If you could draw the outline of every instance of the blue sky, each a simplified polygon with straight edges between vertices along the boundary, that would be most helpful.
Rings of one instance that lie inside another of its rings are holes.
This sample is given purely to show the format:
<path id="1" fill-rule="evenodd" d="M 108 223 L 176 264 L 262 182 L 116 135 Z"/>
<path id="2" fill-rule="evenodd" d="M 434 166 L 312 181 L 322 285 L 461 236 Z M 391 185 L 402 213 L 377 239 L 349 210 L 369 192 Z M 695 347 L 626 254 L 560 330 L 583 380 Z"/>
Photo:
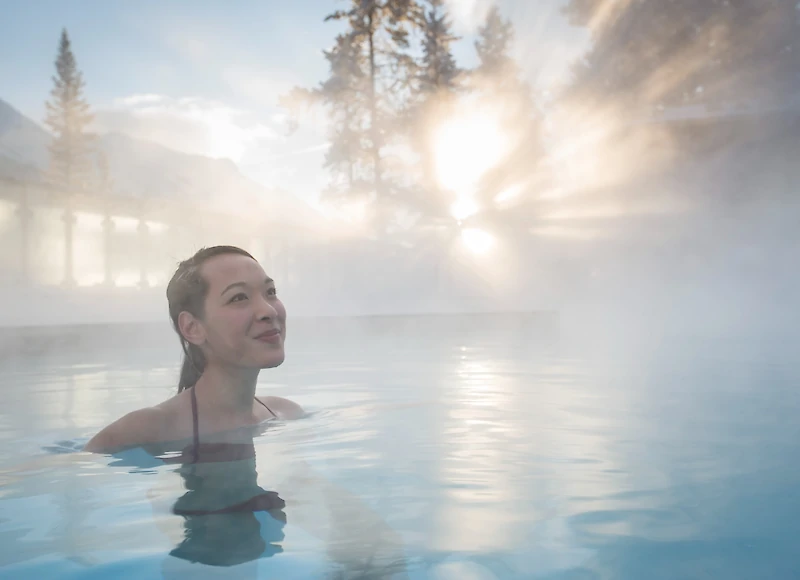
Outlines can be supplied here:
<path id="1" fill-rule="evenodd" d="M 38 0 L 34 2 L 7 2 L 0 25 L 0 97 L 36 121 L 42 121 L 61 27 L 68 28 L 78 63 L 87 83 L 86 96 L 97 113 L 99 130 L 119 130 L 188 152 L 233 158 L 246 174 L 269 186 L 287 187 L 308 198 L 324 180 L 321 166 L 325 137 L 318 127 L 308 127 L 289 138 L 283 130 L 276 99 L 294 86 L 313 86 L 325 78 L 327 68 L 321 50 L 331 44 L 341 24 L 322 21 L 326 14 L 346 4 L 336 0 L 292 0 L 284 2 L 257 0 L 138 0 L 132 3 L 103 0 Z M 517 34 L 516 52 L 526 76 L 543 89 L 558 85 L 569 62 L 585 49 L 585 32 L 569 27 L 558 12 L 563 0 L 500 0 L 501 10 L 515 22 Z M 472 36 L 489 0 L 451 0 L 451 8 L 462 40 L 454 50 L 461 66 L 473 64 Z"/>

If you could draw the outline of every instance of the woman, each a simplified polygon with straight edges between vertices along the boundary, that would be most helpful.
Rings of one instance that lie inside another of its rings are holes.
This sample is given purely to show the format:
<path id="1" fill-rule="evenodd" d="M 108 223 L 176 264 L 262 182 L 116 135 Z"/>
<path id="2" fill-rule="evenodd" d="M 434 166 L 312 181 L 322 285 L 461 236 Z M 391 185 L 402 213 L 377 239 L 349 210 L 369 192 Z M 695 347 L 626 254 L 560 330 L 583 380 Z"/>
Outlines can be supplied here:
<path id="1" fill-rule="evenodd" d="M 303 416 L 302 408 L 294 402 L 278 397 L 255 397 L 256 383 L 260 369 L 275 367 L 284 362 L 284 343 L 286 331 L 286 310 L 277 296 L 274 282 L 248 252 L 232 246 L 217 246 L 202 249 L 180 265 L 167 286 L 169 314 L 184 351 L 184 357 L 177 395 L 158 405 L 132 412 L 103 429 L 87 443 L 84 450 L 92 452 L 112 452 L 133 447 L 153 448 L 168 442 L 192 441 L 182 452 L 188 462 L 198 462 L 203 452 L 213 455 L 218 444 L 230 443 L 227 434 L 244 427 L 256 426 L 272 418 L 293 419 Z"/>
<path id="2" fill-rule="evenodd" d="M 239 565 L 278 553 L 288 516 L 314 537 L 329 542 L 328 553 L 341 569 L 355 571 L 363 578 L 367 570 L 402 572 L 405 566 L 402 537 L 359 499 L 316 473 L 303 461 L 283 466 L 271 456 L 269 472 L 281 494 L 259 486 L 252 428 L 272 418 L 291 419 L 304 415 L 300 405 L 279 397 L 254 397 L 259 370 L 280 365 L 284 359 L 286 311 L 276 294 L 274 283 L 250 254 L 232 246 L 206 248 L 180 264 L 167 289 L 170 316 L 185 353 L 177 394 L 161 404 L 132 412 L 104 429 L 88 442 L 84 450 L 135 455 L 149 463 L 153 455 L 166 455 L 158 460 L 177 465 L 178 483 L 187 491 L 175 502 L 172 486 L 165 492 L 153 494 L 150 500 L 161 505 L 160 497 L 170 504 L 169 512 L 182 518 L 183 530 L 167 564 L 173 567 L 180 559 L 218 566 Z M 391 577 L 378 571 L 370 577 Z"/>

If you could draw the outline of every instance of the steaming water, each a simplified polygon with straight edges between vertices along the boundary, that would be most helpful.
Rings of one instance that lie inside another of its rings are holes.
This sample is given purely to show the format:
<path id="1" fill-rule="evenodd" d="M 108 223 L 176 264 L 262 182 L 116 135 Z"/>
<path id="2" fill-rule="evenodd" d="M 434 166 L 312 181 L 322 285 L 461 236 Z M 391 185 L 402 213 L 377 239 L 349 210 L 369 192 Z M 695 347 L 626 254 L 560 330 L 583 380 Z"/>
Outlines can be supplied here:
<path id="1" fill-rule="evenodd" d="M 47 353 L 7 357 L 3 369 L 0 577 L 14 578 L 385 578 L 399 560 L 409 578 L 546 578 L 551 579 L 800 578 L 800 396 L 795 343 L 757 338 L 640 340 L 617 344 L 567 340 L 542 320 L 516 317 L 442 318 L 329 323 L 318 329 L 292 327 L 285 366 L 263 373 L 259 392 L 293 397 L 313 413 L 305 420 L 271 426 L 256 439 L 258 485 L 285 498 L 286 526 L 264 513 L 207 516 L 191 529 L 195 559 L 214 558 L 220 566 L 192 563 L 168 554 L 185 539 L 184 519 L 171 513 L 171 505 L 187 491 L 174 469 L 135 451 L 112 458 L 88 456 L 72 450 L 105 423 L 130 410 L 162 400 L 174 391 L 176 352 L 166 333 L 131 348 L 52 347 Z M 221 506 L 247 476 L 240 464 L 218 464 L 213 475 L 225 483 L 204 500 Z M 250 561 L 226 568 L 236 557 Z"/>

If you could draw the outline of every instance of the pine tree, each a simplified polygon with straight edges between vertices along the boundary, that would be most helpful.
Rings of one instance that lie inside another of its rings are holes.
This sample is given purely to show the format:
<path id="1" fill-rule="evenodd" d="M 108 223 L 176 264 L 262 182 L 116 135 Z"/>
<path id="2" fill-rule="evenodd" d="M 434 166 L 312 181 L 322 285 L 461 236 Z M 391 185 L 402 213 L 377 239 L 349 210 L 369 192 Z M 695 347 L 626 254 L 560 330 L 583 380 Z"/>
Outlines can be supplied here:
<path id="1" fill-rule="evenodd" d="M 414 61 L 408 54 L 409 44 L 409 30 L 418 18 L 419 8 L 415 0 L 350 0 L 352 8 L 331 13 L 325 20 L 346 20 L 349 25 L 348 34 L 353 47 L 352 57 L 363 55 L 365 62 L 366 82 L 362 88 L 365 98 L 356 104 L 365 111 L 364 143 L 369 155 L 369 162 L 365 164 L 365 174 L 374 192 L 375 201 L 380 205 L 386 203 L 392 192 L 386 181 L 384 151 L 391 139 L 391 134 L 396 127 L 393 121 L 405 104 L 414 71 Z"/>
<path id="2" fill-rule="evenodd" d="M 475 43 L 476 52 L 479 59 L 479 64 L 476 73 L 480 76 L 503 82 L 514 79 L 518 74 L 517 66 L 513 58 L 509 55 L 514 36 L 513 27 L 510 21 L 504 20 L 497 6 L 493 6 L 487 15 L 485 23 L 478 29 L 478 37 Z"/>
<path id="3" fill-rule="evenodd" d="M 423 54 L 419 90 L 425 94 L 439 93 L 443 90 L 452 92 L 457 86 L 457 80 L 461 72 L 457 66 L 451 50 L 451 44 L 460 39 L 451 32 L 452 24 L 448 15 L 444 8 L 444 0 L 427 0 L 430 7 L 424 16 L 423 27 Z"/>
<path id="4" fill-rule="evenodd" d="M 334 47 L 324 53 L 330 68 L 330 76 L 315 93 L 317 97 L 328 106 L 331 123 L 330 147 L 326 156 L 326 166 L 332 173 L 333 181 L 329 192 L 341 197 L 342 192 L 352 195 L 365 189 L 365 180 L 367 171 L 365 167 L 368 157 L 367 145 L 368 109 L 366 102 L 368 76 L 366 72 L 366 60 L 352 33 L 338 35 Z"/>
<path id="5" fill-rule="evenodd" d="M 530 86 L 521 77 L 521 72 L 511 52 L 513 47 L 514 31 L 512 23 L 504 19 L 497 7 L 493 6 L 487 15 L 485 22 L 478 30 L 478 37 L 474 44 L 480 65 L 473 72 L 472 79 L 476 89 L 490 100 L 502 99 L 506 116 L 511 119 L 512 126 L 522 119 L 534 115 L 534 103 Z"/>
<path id="6" fill-rule="evenodd" d="M 52 99 L 46 103 L 47 109 L 46 123 L 53 133 L 53 141 L 50 148 L 51 158 L 49 177 L 53 185 L 68 193 L 84 192 L 89 186 L 93 172 L 91 155 L 92 137 L 85 131 L 92 119 L 88 104 L 83 96 L 84 82 L 81 72 L 77 68 L 76 62 L 66 29 L 63 29 L 57 59 L 55 63 L 57 75 L 53 77 L 54 86 L 51 92 Z"/>

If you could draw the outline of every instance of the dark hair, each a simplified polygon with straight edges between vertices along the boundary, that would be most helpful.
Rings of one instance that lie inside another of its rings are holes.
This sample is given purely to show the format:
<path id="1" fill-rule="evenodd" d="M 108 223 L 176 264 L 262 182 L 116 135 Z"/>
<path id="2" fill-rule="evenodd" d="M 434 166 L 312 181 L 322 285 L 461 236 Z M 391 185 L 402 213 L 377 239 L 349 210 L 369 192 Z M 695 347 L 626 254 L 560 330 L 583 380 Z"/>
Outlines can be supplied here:
<path id="1" fill-rule="evenodd" d="M 191 257 L 181 262 L 167 286 L 166 292 L 170 318 L 181 343 L 184 354 L 178 385 L 178 393 L 193 386 L 201 376 L 206 364 L 205 358 L 201 350 L 187 340 L 181 333 L 178 321 L 180 313 L 185 311 L 200 319 L 204 316 L 204 303 L 210 286 L 200 272 L 203 263 L 213 257 L 226 254 L 238 254 L 254 259 L 252 255 L 242 249 L 232 246 L 214 246 L 206 248 L 202 248 Z"/>

